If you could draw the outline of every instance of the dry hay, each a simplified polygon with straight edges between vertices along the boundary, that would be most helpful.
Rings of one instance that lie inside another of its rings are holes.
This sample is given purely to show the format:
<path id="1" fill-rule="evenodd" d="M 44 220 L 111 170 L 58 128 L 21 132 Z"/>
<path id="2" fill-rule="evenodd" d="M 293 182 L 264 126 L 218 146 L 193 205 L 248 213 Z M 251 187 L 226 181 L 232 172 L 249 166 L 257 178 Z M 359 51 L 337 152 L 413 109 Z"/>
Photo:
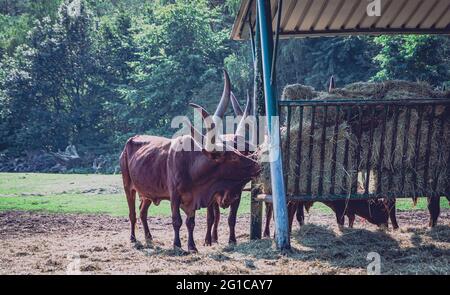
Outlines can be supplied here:
<path id="1" fill-rule="evenodd" d="M 323 193 L 329 193 L 331 186 L 334 144 L 336 146 L 335 193 L 349 192 L 351 177 L 358 169 L 358 191 L 363 190 L 367 169 L 369 146 L 371 145 L 369 192 L 376 192 L 381 140 L 383 128 L 384 107 L 366 108 L 350 108 L 350 116 L 342 109 L 338 112 L 336 107 L 329 106 L 327 110 L 327 118 L 326 123 L 324 107 L 316 107 L 314 129 L 312 156 L 309 153 L 312 107 L 303 107 L 302 142 L 300 163 L 300 172 L 296 176 L 298 131 L 300 127 L 300 107 L 292 110 L 289 150 L 289 163 L 286 163 L 286 149 L 287 133 L 286 126 L 282 127 L 281 133 L 285 171 L 287 171 L 288 193 L 295 194 L 295 181 L 299 180 L 299 194 L 307 193 L 308 174 L 310 161 L 312 157 L 311 191 L 316 196 L 319 192 L 322 132 L 325 123 L 325 140 L 323 176 Z M 406 128 L 407 112 L 405 108 L 399 108 L 396 136 L 393 138 L 395 121 L 394 113 L 391 108 L 387 111 L 384 145 L 384 155 L 381 164 L 382 179 L 380 188 L 382 193 L 399 192 L 420 192 L 423 188 L 429 190 L 434 188 L 439 192 L 447 192 L 450 180 L 447 175 L 450 141 L 450 133 L 449 110 L 439 105 L 434 111 L 430 143 L 428 174 L 427 181 L 424 178 L 427 156 L 429 125 L 429 119 L 433 109 L 429 107 L 424 108 L 418 133 L 419 114 L 416 109 L 411 109 L 409 128 Z M 298 84 L 286 86 L 283 92 L 283 99 L 306 99 L 317 100 L 350 98 L 377 99 L 420 98 L 426 99 L 450 97 L 449 92 L 434 91 L 428 84 L 402 81 L 389 81 L 382 83 L 354 83 L 342 89 L 334 89 L 332 93 L 316 92 L 313 88 Z M 264 168 L 261 177 L 264 193 L 270 193 L 270 175 L 267 163 L 263 163 Z M 360 159 L 357 170 L 356 153 L 359 145 L 357 135 L 361 127 Z M 347 169 L 343 166 L 346 142 L 349 146 Z M 339 120 L 337 136 L 333 135 L 337 116 Z M 370 144 L 370 125 L 374 127 L 372 140 Z M 405 136 L 407 140 L 406 148 L 404 144 Z M 418 185 L 414 186 L 414 176 Z M 404 177 L 404 188 L 401 185 Z M 416 154 L 416 144 L 419 152 Z M 392 145 L 394 149 L 392 158 Z M 403 171 L 407 171 L 403 177 Z M 286 117 L 285 111 L 282 116 Z"/>
<path id="2" fill-rule="evenodd" d="M 40 212 L 0 212 L 0 227 L 2 231 L 0 242 L 0 274 L 65 274 L 74 257 L 78 256 L 81 274 L 177 274 L 181 275 L 196 274 L 367 274 L 367 256 L 369 252 L 378 252 L 382 257 L 381 274 L 450 274 L 450 227 L 447 223 L 430 230 L 425 227 L 429 217 L 425 210 L 406 211 L 397 212 L 402 229 L 395 231 L 379 231 L 374 225 L 356 220 L 354 229 L 340 230 L 334 221 L 336 216 L 318 211 L 305 215 L 305 225 L 300 227 L 295 221 L 291 238 L 292 252 L 281 255 L 272 239 L 249 240 L 250 214 L 239 215 L 236 230 L 238 244 L 233 246 L 228 246 L 228 225 L 225 221 L 219 224 L 219 243 L 209 247 L 203 246 L 203 238 L 207 227 L 205 215 L 199 215 L 196 220 L 195 239 L 200 253 L 190 255 L 172 250 L 171 217 L 149 217 L 149 223 L 154 239 L 153 245 L 138 244 L 132 245 L 128 243 L 130 231 L 128 218 L 103 215 L 65 214 L 51 214 Z M 181 230 L 182 245 L 186 247 L 187 231 L 184 225 Z M 144 233 L 139 223 L 136 238 L 144 243 Z M 441 214 L 442 222 L 450 218 L 450 210 L 444 209 Z M 220 218 L 227 218 L 224 212 Z"/>
<path id="3" fill-rule="evenodd" d="M 289 163 L 287 163 L 286 153 L 283 155 L 285 165 L 284 169 L 288 176 L 288 194 L 295 194 L 295 185 L 297 178 L 299 181 L 299 193 L 304 194 L 308 192 L 308 179 L 307 177 L 310 165 L 312 163 L 311 174 L 311 193 L 318 194 L 318 190 L 320 178 L 320 158 L 321 150 L 317 148 L 312 148 L 312 162 L 309 153 L 311 138 L 314 147 L 317 147 L 322 142 L 322 130 L 315 130 L 314 136 L 311 136 L 311 123 L 306 121 L 303 124 L 301 134 L 302 140 L 300 161 L 297 163 L 297 155 L 299 132 L 299 126 L 293 126 L 290 131 L 289 152 Z M 338 127 L 337 137 L 333 137 L 334 127 L 327 127 L 325 141 L 323 175 L 322 179 L 323 185 L 323 192 L 329 191 L 331 186 L 331 172 L 332 158 L 334 143 L 336 143 L 336 167 L 335 188 L 336 192 L 343 190 L 347 190 L 349 181 L 345 185 L 344 178 L 349 179 L 350 174 L 354 171 L 343 166 L 345 151 L 345 146 L 348 139 L 349 148 L 348 167 L 352 167 L 351 154 L 354 153 L 353 149 L 356 145 L 354 136 L 350 132 L 349 126 L 345 123 L 341 123 Z M 270 193 L 270 174 L 269 163 L 263 163 L 263 170 L 260 176 L 264 193 Z M 285 152 L 287 147 L 287 130 L 284 126 L 281 131 L 283 152 Z M 300 165 L 299 174 L 295 173 L 298 169 L 296 164 Z"/>

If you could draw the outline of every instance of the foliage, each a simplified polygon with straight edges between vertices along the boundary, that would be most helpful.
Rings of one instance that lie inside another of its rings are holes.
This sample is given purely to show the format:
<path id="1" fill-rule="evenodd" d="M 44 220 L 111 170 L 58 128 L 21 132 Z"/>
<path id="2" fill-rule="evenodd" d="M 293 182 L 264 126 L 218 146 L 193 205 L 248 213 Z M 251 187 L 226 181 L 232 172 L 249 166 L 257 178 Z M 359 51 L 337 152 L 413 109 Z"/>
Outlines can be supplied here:
<path id="1" fill-rule="evenodd" d="M 380 71 L 373 77 L 377 80 L 396 79 L 416 81 L 425 81 L 433 85 L 438 86 L 450 80 L 450 41 L 448 37 L 444 37 L 421 35 L 412 35 L 408 36 L 396 36 L 394 37 L 382 36 L 375 38 L 375 43 L 382 47 L 375 59 L 380 65 Z"/>
<path id="2" fill-rule="evenodd" d="M 68 12 L 69 0 L 0 0 L 0 152 L 15 155 L 38 149 L 53 151 L 64 148 L 69 144 L 75 144 L 82 154 L 109 155 L 109 159 L 116 159 L 127 138 L 138 133 L 171 136 L 175 130 L 170 130 L 170 121 L 175 115 L 192 115 L 192 110 L 187 106 L 189 102 L 200 103 L 210 111 L 214 109 L 223 87 L 222 69 L 227 68 L 233 83 L 233 91 L 243 104 L 246 91 L 253 88 L 253 68 L 250 42 L 235 42 L 228 39 L 240 0 L 187 0 L 153 1 L 129 0 L 112 1 L 104 0 L 81 0 L 80 15 L 72 15 Z M 393 79 L 420 80 L 439 86 L 450 81 L 449 60 L 450 41 L 448 37 L 420 36 L 406 36 L 398 37 L 384 36 L 375 38 L 367 37 L 319 38 L 284 40 L 280 41 L 277 76 L 279 91 L 285 84 L 302 83 L 321 89 L 326 88 L 330 75 L 335 76 L 338 87 L 356 81 Z"/>

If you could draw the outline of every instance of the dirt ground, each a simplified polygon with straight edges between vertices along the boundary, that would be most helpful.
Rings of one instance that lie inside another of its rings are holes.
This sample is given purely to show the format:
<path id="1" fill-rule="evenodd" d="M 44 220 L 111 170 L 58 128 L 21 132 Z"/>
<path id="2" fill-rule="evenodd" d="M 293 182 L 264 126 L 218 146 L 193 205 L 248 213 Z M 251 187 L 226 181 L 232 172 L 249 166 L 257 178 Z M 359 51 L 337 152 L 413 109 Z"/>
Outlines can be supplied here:
<path id="1" fill-rule="evenodd" d="M 226 216 L 222 216 L 219 232 L 219 244 L 204 248 L 205 216 L 197 216 L 196 241 L 199 251 L 198 255 L 172 251 L 172 228 L 169 218 L 148 218 L 154 241 L 153 245 L 134 245 L 129 242 L 129 224 L 127 219 L 102 215 L 54 214 L 23 212 L 16 211 L 0 213 L 0 274 L 66 274 L 68 270 L 78 270 L 83 274 L 366 274 L 368 265 L 367 254 L 374 251 L 381 255 L 381 274 L 450 274 L 450 209 L 441 212 L 440 225 L 433 230 L 427 229 L 428 211 L 398 212 L 401 230 L 384 232 L 358 219 L 353 229 L 338 230 L 333 216 L 314 212 L 307 216 L 307 224 L 300 229 L 295 225 L 292 240 L 292 252 L 284 255 L 275 250 L 274 242 L 269 239 L 249 242 L 249 215 L 239 217 L 237 228 L 238 245 L 227 246 L 228 231 Z M 182 227 L 182 244 L 186 248 L 186 228 Z M 142 239 L 143 231 L 140 225 L 137 230 L 138 239 Z"/>

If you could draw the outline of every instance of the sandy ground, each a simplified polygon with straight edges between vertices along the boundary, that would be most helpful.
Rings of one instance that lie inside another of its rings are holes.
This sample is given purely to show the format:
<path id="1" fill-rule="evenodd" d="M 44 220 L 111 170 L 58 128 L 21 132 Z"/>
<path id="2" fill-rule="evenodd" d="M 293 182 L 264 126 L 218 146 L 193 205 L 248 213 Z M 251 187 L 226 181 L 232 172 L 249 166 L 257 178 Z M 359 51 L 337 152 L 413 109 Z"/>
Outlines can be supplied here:
<path id="1" fill-rule="evenodd" d="M 295 225 L 292 240 L 293 252 L 283 255 L 276 251 L 272 240 L 249 241 L 249 216 L 239 216 L 237 228 L 238 245 L 227 246 L 228 231 L 225 216 L 223 216 L 219 233 L 219 244 L 204 248 L 205 216 L 197 217 L 196 240 L 199 251 L 198 255 L 172 251 L 172 230 L 169 218 L 148 218 L 154 241 L 153 245 L 134 245 L 129 242 L 129 224 L 127 219 L 100 215 L 54 214 L 23 212 L 0 212 L 0 274 L 66 274 L 68 270 L 78 270 L 83 274 L 367 274 L 368 252 L 378 252 L 381 257 L 381 274 L 450 274 L 450 209 L 441 213 L 440 225 L 433 230 L 427 229 L 428 211 L 398 212 L 401 230 L 384 232 L 358 219 L 354 229 L 338 230 L 333 216 L 315 212 L 307 216 L 307 224 L 300 229 Z M 182 246 L 186 248 L 186 228 L 182 227 Z M 143 237 L 142 226 L 137 229 L 138 239 Z"/>

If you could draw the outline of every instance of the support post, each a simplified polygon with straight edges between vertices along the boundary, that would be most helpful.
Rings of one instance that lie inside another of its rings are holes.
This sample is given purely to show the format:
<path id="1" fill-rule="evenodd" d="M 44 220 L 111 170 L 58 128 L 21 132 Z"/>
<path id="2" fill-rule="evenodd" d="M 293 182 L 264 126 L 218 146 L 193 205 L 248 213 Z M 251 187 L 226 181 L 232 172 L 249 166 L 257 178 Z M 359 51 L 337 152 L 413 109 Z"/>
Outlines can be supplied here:
<path id="1" fill-rule="evenodd" d="M 266 109 L 266 113 L 268 132 L 270 143 L 269 158 L 270 156 L 270 169 L 272 189 L 274 215 L 275 223 L 276 245 L 279 250 L 285 250 L 290 249 L 290 244 L 288 226 L 288 219 L 285 189 L 283 175 L 283 170 L 281 158 L 280 137 L 280 133 L 278 116 L 278 110 L 275 87 L 271 82 L 273 42 L 272 35 L 272 21 L 270 17 L 270 1 L 264 0 L 258 0 L 257 3 L 262 57 L 263 79 Z"/>
<path id="2" fill-rule="evenodd" d="M 253 113 L 258 117 L 264 115 L 265 111 L 263 107 L 260 107 L 263 100 L 262 70 L 261 53 L 261 45 L 259 35 L 259 23 L 257 15 L 258 14 L 256 11 L 255 32 L 255 36 L 252 43 L 252 49 L 254 58 L 253 62 L 254 70 L 254 87 L 253 92 L 255 105 L 252 106 L 254 109 Z M 251 204 L 250 208 L 251 212 L 250 233 L 250 239 L 253 240 L 257 239 L 261 239 L 262 235 L 262 208 L 263 204 L 259 201 L 256 198 L 259 192 L 257 187 L 255 187 L 255 184 L 252 180 L 251 193 Z M 250 13 L 249 15 L 249 24 L 250 22 Z M 260 121 L 256 119 L 257 123 Z M 259 131 L 258 134 L 259 137 Z"/>
<path id="3" fill-rule="evenodd" d="M 262 204 L 261 202 L 257 200 L 257 197 L 260 192 L 258 187 L 256 186 L 254 182 L 252 182 L 251 187 L 251 211 L 250 234 L 250 239 L 253 240 L 261 239 L 262 235 Z"/>

